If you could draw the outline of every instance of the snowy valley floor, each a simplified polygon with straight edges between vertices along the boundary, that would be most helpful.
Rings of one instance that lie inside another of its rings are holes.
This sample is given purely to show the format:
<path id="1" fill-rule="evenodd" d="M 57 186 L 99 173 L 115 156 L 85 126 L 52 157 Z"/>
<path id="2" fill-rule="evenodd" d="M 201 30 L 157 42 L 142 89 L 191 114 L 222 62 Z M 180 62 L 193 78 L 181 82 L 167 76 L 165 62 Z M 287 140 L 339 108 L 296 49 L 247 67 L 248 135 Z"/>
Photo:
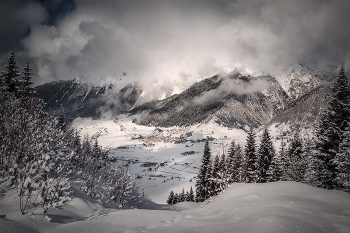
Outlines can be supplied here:
<path id="1" fill-rule="evenodd" d="M 45 215 L 39 214 L 38 210 L 32 210 L 23 216 L 19 212 L 16 201 L 12 196 L 6 195 L 0 198 L 0 232 L 85 232 L 204 232 L 292 232 L 350 232 L 350 194 L 342 191 L 318 189 L 305 184 L 284 181 L 264 184 L 234 184 L 220 195 L 210 200 L 200 203 L 183 202 L 172 206 L 147 202 L 142 209 L 122 210 L 106 209 L 95 200 L 88 198 L 77 190 L 74 198 L 61 209 L 52 209 Z"/>
<path id="2" fill-rule="evenodd" d="M 127 116 L 118 118 L 118 121 L 104 120 L 78 119 L 73 122 L 74 127 L 81 129 L 81 135 L 97 136 L 100 144 L 110 151 L 110 156 L 116 156 L 130 163 L 130 172 L 139 177 L 140 190 L 152 201 L 147 201 L 141 209 L 123 210 L 109 209 L 102 206 L 100 202 L 87 196 L 75 187 L 72 199 L 62 207 L 50 209 L 46 215 L 41 214 L 43 209 L 31 207 L 26 215 L 21 215 L 16 197 L 16 191 L 12 189 L 5 191 L 1 189 L 5 184 L 0 179 L 0 233 L 25 232 L 107 232 L 170 232 L 199 232 L 204 233 L 221 232 L 248 233 L 259 232 L 305 232 L 350 233 L 350 193 L 334 190 L 326 190 L 295 182 L 280 182 L 261 184 L 234 184 L 220 195 L 201 203 L 193 203 L 185 202 L 170 206 L 165 204 L 170 190 L 179 193 L 184 188 L 185 192 L 195 185 L 195 179 L 203 153 L 204 143 L 203 139 L 210 137 L 216 138 L 209 142 L 213 156 L 221 153 L 233 139 L 242 146 L 247 136 L 243 130 L 235 129 L 230 129 L 216 125 L 214 121 L 186 128 L 161 128 L 140 126 L 133 123 L 131 118 Z M 274 137 L 275 148 L 279 147 L 280 141 L 276 138 L 280 133 L 278 127 L 271 127 L 270 131 Z M 186 135 L 185 142 L 175 143 L 182 135 Z M 154 146 L 146 146 L 147 142 Z"/>

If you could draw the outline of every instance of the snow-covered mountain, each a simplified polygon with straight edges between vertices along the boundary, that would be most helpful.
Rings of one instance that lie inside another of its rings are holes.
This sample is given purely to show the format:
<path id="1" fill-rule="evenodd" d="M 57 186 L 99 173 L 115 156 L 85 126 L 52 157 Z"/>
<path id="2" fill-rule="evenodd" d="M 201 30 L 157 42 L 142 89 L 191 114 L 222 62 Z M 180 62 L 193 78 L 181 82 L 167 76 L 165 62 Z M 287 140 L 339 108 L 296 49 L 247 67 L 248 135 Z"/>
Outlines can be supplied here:
<path id="1" fill-rule="evenodd" d="M 136 118 L 138 123 L 146 125 L 154 125 L 166 127 L 178 125 L 192 125 L 198 123 L 205 122 L 215 118 L 219 123 L 229 127 L 259 126 L 271 119 L 287 106 L 288 96 L 275 78 L 269 75 L 264 75 L 257 77 L 242 75 L 237 71 L 226 76 L 221 76 L 217 75 L 194 84 L 186 90 L 176 96 L 172 96 L 162 101 L 154 101 L 137 107 L 131 112 L 135 114 L 143 112 L 141 116 Z"/>
<path id="2" fill-rule="evenodd" d="M 96 118 L 107 112 L 116 115 L 124 113 L 133 107 L 135 103 L 142 93 L 141 88 L 135 84 L 129 84 L 125 86 L 120 86 L 115 83 L 101 83 L 97 84 L 86 81 L 80 77 L 73 80 L 52 82 L 41 85 L 36 88 L 38 96 L 43 99 L 46 104 L 47 109 L 54 110 L 58 110 L 62 104 L 67 121 L 70 121 L 77 117 L 94 117 Z"/>
<path id="3" fill-rule="evenodd" d="M 37 87 L 39 97 L 43 98 L 50 110 L 57 110 L 61 104 L 64 108 L 66 117 L 70 121 L 77 117 L 93 117 L 97 118 L 103 114 L 111 116 L 127 113 L 133 114 L 135 122 L 139 124 L 167 127 L 172 126 L 187 126 L 214 120 L 218 123 L 228 127 L 243 128 L 247 126 L 259 127 L 274 122 L 282 121 L 287 122 L 291 120 L 301 119 L 309 125 L 315 119 L 326 102 L 325 100 L 329 92 L 329 81 L 334 75 L 336 66 L 321 67 L 316 61 L 312 63 L 300 63 L 288 66 L 282 71 L 286 74 L 276 77 L 264 73 L 255 77 L 242 74 L 237 70 L 229 74 L 214 76 L 195 83 L 181 93 L 170 96 L 162 100 L 153 100 L 139 105 L 143 96 L 142 87 L 135 84 L 123 86 L 114 83 L 94 84 L 85 81 L 81 78 L 68 81 L 51 82 Z M 313 98 L 317 103 L 309 103 Z"/>

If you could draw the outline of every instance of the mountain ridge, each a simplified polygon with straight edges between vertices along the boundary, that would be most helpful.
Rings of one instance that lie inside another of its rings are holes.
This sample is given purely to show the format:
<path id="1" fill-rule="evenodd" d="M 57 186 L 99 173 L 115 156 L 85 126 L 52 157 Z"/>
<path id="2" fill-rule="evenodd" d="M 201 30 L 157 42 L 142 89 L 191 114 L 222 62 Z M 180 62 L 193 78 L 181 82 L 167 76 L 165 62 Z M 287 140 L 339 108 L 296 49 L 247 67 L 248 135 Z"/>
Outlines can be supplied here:
<path id="1" fill-rule="evenodd" d="M 265 73 L 258 76 L 245 75 L 237 70 L 224 75 L 216 75 L 197 82 L 178 94 L 171 95 L 163 100 L 153 100 L 140 104 L 143 94 L 142 87 L 134 83 L 123 86 L 108 82 L 97 84 L 90 83 L 79 77 L 74 80 L 50 82 L 37 87 L 38 94 L 47 104 L 47 108 L 51 111 L 56 110 L 62 105 L 65 111 L 66 118 L 70 121 L 77 117 L 90 117 L 97 118 L 102 116 L 115 117 L 121 114 L 130 114 L 134 116 L 134 121 L 139 124 L 166 127 L 191 125 L 215 119 L 217 123 L 227 127 L 244 128 L 248 126 L 258 127 L 275 122 L 279 119 L 284 122 L 288 122 L 287 118 L 296 118 L 295 113 L 307 115 L 311 115 L 313 120 L 320 112 L 309 104 L 309 108 L 302 107 L 301 100 L 309 96 L 324 100 L 329 90 L 323 87 L 329 85 L 324 76 L 321 78 L 299 64 L 299 68 L 277 78 Z M 290 110 L 297 106 L 305 112 Z M 321 109 L 322 102 L 318 101 L 317 105 Z M 307 120 L 309 126 L 311 120 Z M 316 90 L 324 90 L 319 92 Z"/>

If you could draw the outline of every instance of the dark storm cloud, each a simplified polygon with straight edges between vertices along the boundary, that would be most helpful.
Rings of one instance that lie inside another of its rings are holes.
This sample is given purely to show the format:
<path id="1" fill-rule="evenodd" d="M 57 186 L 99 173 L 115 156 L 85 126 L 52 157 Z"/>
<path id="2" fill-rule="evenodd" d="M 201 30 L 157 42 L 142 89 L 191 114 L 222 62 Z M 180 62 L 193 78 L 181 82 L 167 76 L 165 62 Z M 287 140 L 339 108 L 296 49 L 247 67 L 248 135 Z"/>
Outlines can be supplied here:
<path id="1" fill-rule="evenodd" d="M 48 14 L 48 16 L 44 22 L 44 24 L 49 25 L 55 25 L 61 20 L 69 13 L 75 10 L 76 5 L 74 0 L 37 0 L 46 10 Z"/>
<path id="2" fill-rule="evenodd" d="M 46 19 L 47 15 L 44 8 L 38 3 L 30 1 L 12 0 L 10 1 L 1 2 L 0 11 L 1 22 L 0 25 L 0 54 L 2 55 L 12 50 L 17 50 L 21 49 L 20 39 L 28 35 L 30 31 L 29 28 L 30 25 L 40 23 Z"/>
<path id="3" fill-rule="evenodd" d="M 76 0 L 72 7 L 63 8 L 63 1 L 58 1 L 58 9 L 65 9 L 59 18 L 53 15 L 55 7 L 35 2 L 36 6 L 45 6 L 41 18 L 32 19 L 32 23 L 24 24 L 30 26 L 30 33 L 21 41 L 26 55 L 35 61 L 38 73 L 37 83 L 58 79 L 71 79 L 81 74 L 99 81 L 102 77 L 114 79 L 119 78 L 123 72 L 127 73 L 125 82 L 138 81 L 149 91 L 149 95 L 159 96 L 165 92 L 176 92 L 196 81 L 217 73 L 229 71 L 239 66 L 244 72 L 256 74 L 262 71 L 278 76 L 282 68 L 291 63 L 317 61 L 324 64 L 344 62 L 350 67 L 349 45 L 350 37 L 350 28 L 348 12 L 350 1 L 342 0 L 220 0 L 180 0 L 176 1 L 164 0 Z M 47 23 L 50 17 L 56 19 L 55 23 Z M 18 8 L 24 10 L 24 5 Z"/>

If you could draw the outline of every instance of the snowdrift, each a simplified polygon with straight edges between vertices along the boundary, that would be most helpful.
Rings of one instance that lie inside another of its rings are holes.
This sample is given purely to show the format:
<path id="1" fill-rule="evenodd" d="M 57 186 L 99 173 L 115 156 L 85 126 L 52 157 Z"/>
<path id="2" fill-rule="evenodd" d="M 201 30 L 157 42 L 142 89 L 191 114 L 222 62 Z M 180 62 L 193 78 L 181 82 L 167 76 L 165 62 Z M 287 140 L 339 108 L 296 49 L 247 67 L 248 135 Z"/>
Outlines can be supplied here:
<path id="1" fill-rule="evenodd" d="M 16 218 L 13 213 L 6 213 L 6 209 L 0 208 L 0 232 L 85 232 L 170 232 L 199 232 L 203 233 L 210 232 L 285 232 L 337 232 L 341 233 L 350 232 L 350 194 L 342 191 L 320 189 L 298 182 L 280 182 L 261 184 L 234 184 L 219 196 L 201 203 L 184 202 L 172 206 L 156 204 L 151 202 L 145 204 L 143 209 L 122 210 L 104 209 L 95 200 L 87 198 L 82 194 L 77 193 L 76 197 L 62 209 L 51 210 L 45 218 L 51 222 L 45 222 L 44 216 L 34 215 L 27 215 Z"/>

